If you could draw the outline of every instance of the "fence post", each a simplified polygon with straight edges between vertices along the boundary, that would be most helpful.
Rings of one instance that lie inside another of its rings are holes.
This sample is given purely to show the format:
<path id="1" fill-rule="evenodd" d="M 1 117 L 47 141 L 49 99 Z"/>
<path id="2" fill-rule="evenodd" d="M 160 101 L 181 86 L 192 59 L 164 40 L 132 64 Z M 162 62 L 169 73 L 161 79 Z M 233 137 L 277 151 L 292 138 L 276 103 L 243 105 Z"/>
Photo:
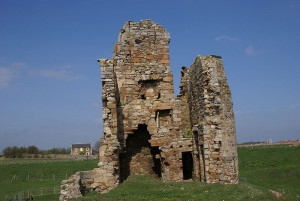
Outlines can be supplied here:
<path id="1" fill-rule="evenodd" d="M 53 180 L 55 180 L 55 174 L 53 174 Z"/>
<path id="2" fill-rule="evenodd" d="M 15 175 L 11 178 L 11 182 L 16 180 L 16 175 Z"/>

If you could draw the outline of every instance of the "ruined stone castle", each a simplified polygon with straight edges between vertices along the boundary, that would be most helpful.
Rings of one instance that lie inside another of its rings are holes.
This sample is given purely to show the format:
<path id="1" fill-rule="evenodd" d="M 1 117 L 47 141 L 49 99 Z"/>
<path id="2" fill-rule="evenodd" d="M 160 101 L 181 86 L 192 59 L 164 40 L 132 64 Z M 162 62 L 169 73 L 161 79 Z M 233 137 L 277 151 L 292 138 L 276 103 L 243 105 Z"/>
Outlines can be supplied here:
<path id="1" fill-rule="evenodd" d="M 190 180 L 196 180 L 211 183 L 238 183 L 238 165 L 235 126 L 231 94 L 226 78 L 221 57 L 213 55 L 207 56 L 197 56 L 190 68 L 182 67 L 181 73 L 180 92 L 178 96 L 174 98 L 173 77 L 170 67 L 169 51 L 170 35 L 163 27 L 149 20 L 143 20 L 139 22 L 128 21 L 120 31 L 118 42 L 114 46 L 113 59 L 100 59 L 102 87 L 103 125 L 104 134 L 100 141 L 99 158 L 99 167 L 91 171 L 77 173 L 68 180 L 62 182 L 61 200 L 78 196 L 86 189 L 91 188 L 99 192 L 106 192 L 114 188 L 131 175 L 148 174 L 158 178 L 164 182 Z"/>

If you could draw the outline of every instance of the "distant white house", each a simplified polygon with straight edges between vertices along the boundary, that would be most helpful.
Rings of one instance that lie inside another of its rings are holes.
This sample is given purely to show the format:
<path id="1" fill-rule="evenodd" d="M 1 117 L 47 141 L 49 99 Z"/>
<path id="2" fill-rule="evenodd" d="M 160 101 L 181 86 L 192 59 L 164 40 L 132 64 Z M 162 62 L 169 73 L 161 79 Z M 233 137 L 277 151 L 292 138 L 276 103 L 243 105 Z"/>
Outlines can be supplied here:
<path id="1" fill-rule="evenodd" d="M 71 144 L 71 155 L 92 155 L 92 152 L 91 143 L 79 143 L 75 144 Z"/>

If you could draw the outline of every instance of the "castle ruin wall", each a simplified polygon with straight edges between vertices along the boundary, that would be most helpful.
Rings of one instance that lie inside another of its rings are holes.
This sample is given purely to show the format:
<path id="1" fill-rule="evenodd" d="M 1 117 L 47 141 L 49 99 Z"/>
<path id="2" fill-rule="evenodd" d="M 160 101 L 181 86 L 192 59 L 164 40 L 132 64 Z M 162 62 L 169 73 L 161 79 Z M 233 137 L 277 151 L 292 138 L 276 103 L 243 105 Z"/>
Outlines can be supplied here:
<path id="1" fill-rule="evenodd" d="M 198 56 L 195 61 L 191 66 L 189 71 L 190 75 L 189 89 L 189 100 L 191 115 L 191 123 L 193 126 L 194 132 L 197 132 L 199 148 L 201 150 L 203 164 L 202 168 L 205 179 L 208 183 L 213 183 L 217 182 L 224 183 L 238 183 L 238 166 L 236 139 L 235 124 L 232 104 L 231 93 L 227 82 L 222 60 L 219 56 Z"/>
<path id="2" fill-rule="evenodd" d="M 160 25 L 156 24 L 150 20 L 143 20 L 139 22 L 127 21 L 120 32 L 118 41 L 114 46 L 113 59 L 99 59 L 101 73 L 102 89 L 103 136 L 100 142 L 98 168 L 77 175 L 72 181 L 79 181 L 87 189 L 93 189 L 101 193 L 109 191 L 125 180 L 131 175 L 139 175 L 146 174 L 151 175 L 165 182 L 173 181 L 196 180 L 211 183 L 238 183 L 237 157 L 234 118 L 232 107 L 231 94 L 227 83 L 222 61 L 218 56 L 198 56 L 190 68 L 183 67 L 181 72 L 180 91 L 178 96 L 174 97 L 173 75 L 171 71 L 169 52 L 170 34 Z M 70 182 L 64 181 L 63 192 L 65 198 L 71 197 L 67 192 L 75 192 Z"/>

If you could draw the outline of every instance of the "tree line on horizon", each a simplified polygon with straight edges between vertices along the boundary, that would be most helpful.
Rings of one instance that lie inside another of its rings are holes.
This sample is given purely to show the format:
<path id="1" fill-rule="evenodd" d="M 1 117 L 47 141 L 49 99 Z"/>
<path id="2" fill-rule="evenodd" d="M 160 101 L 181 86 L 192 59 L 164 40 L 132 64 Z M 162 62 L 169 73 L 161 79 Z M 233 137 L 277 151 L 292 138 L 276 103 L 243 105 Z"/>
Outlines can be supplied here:
<path id="1" fill-rule="evenodd" d="M 4 157 L 9 158 L 28 158 L 32 157 L 37 158 L 41 155 L 60 154 L 69 154 L 70 152 L 70 148 L 53 148 L 46 150 L 41 150 L 37 147 L 33 145 L 26 147 L 10 146 L 5 148 L 2 152 Z"/>
<path id="2" fill-rule="evenodd" d="M 69 154 L 71 153 L 71 149 L 69 148 L 53 148 L 46 150 L 41 150 L 37 147 L 34 145 L 33 145 L 26 147 L 10 146 L 5 148 L 2 152 L 4 157 L 7 158 L 33 158 L 31 157 L 37 158 L 41 156 L 44 156 L 52 154 Z M 100 141 L 98 139 L 93 146 L 93 152 L 94 154 L 98 154 L 98 150 L 100 145 Z"/>

